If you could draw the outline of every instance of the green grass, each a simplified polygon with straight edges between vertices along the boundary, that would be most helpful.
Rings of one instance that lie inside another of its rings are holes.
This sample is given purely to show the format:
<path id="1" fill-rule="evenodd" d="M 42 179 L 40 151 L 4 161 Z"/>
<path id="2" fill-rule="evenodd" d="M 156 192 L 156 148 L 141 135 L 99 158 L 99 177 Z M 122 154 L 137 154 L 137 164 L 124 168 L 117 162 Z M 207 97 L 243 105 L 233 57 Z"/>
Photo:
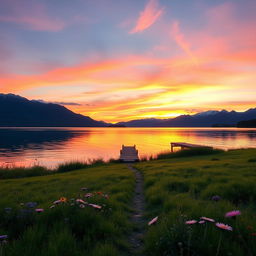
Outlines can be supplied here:
<path id="1" fill-rule="evenodd" d="M 32 177 L 48 175 L 59 173 L 69 172 L 71 171 L 88 168 L 99 166 L 102 166 L 104 169 L 104 166 L 110 163 L 120 163 L 120 161 L 115 159 L 111 159 L 108 161 L 104 161 L 101 159 L 93 159 L 86 162 L 75 161 L 65 162 L 61 164 L 59 164 L 56 168 L 52 169 L 49 169 L 45 167 L 36 165 L 31 167 L 0 167 L 0 179 L 6 179 Z"/>
<path id="2" fill-rule="evenodd" d="M 0 168 L 0 180 L 3 179 L 21 178 L 28 177 L 41 176 L 46 175 L 50 175 L 52 172 L 46 168 L 44 167 L 38 166 L 35 166 L 31 167 L 24 168 L 24 167 L 5 168 Z"/>
<path id="3" fill-rule="evenodd" d="M 193 148 L 186 150 L 181 150 L 174 152 L 165 152 L 159 153 L 156 157 L 156 159 L 166 159 L 182 157 L 186 157 L 204 155 L 210 155 L 214 154 L 223 153 L 224 151 L 220 149 L 216 149 L 204 147 L 196 147 L 198 148 Z"/>
<path id="4" fill-rule="evenodd" d="M 116 256 L 129 255 L 129 245 L 127 239 L 131 231 L 135 228 L 130 221 L 131 205 L 135 182 L 133 174 L 124 164 L 116 163 L 104 163 L 100 160 L 87 164 L 75 162 L 62 164 L 54 172 L 40 167 L 21 169 L 0 170 L 0 235 L 8 235 L 7 243 L 0 242 L 0 256 L 24 256 L 56 256 L 60 255 L 75 256 L 85 255 L 90 256 Z M 146 226 L 145 245 L 144 256 L 222 256 L 226 255 L 239 256 L 249 256 L 256 255 L 256 172 L 255 149 L 241 150 L 234 150 L 226 152 L 197 150 L 181 152 L 174 154 L 161 154 L 158 160 L 143 161 L 133 165 L 144 174 L 144 185 L 146 201 L 146 214 L 145 219 L 149 221 L 155 216 L 159 216 L 158 222 L 151 226 Z M 209 217 L 233 227 L 233 231 L 220 230 L 212 223 L 185 225 L 186 220 L 199 220 L 201 216 Z M 101 210 L 86 206 L 82 208 L 73 199 L 81 198 L 91 203 L 102 206 Z M 43 208 L 45 212 L 37 213 L 26 206 L 26 202 L 38 202 L 37 208 Z M 235 219 L 225 218 L 225 213 L 233 210 L 240 210 L 242 214 Z M 67 202 L 50 209 L 52 202 L 62 197 L 68 198 Z M 83 196 L 88 192 L 93 192 L 94 197 L 87 199 Z M 222 198 L 217 202 L 212 200 L 213 195 L 217 195 Z M 89 191 L 81 191 L 85 186 Z M 109 195 L 108 199 L 102 195 Z"/>
<path id="5" fill-rule="evenodd" d="M 225 152 L 219 152 L 215 155 L 206 155 L 181 157 L 173 158 L 164 157 L 164 159 L 138 163 L 134 166 L 143 172 L 145 181 L 145 191 L 147 207 L 147 220 L 159 215 L 159 221 L 153 226 L 149 226 L 145 239 L 145 255 L 159 256 L 162 255 L 207 255 L 211 256 L 222 255 L 256 255 L 256 182 L 256 162 L 251 160 L 255 158 L 256 152 L 255 148 L 250 150 L 237 150 Z M 219 222 L 227 224 L 233 227 L 233 231 L 220 230 L 212 223 L 186 225 L 185 222 L 192 219 L 199 220 L 201 216 L 204 216 L 212 218 Z M 225 218 L 225 213 L 233 210 L 240 210 L 242 214 L 235 219 Z M 217 202 L 210 199 L 215 195 L 219 195 L 222 199 Z"/>
<path id="6" fill-rule="evenodd" d="M 68 255 L 90 255 L 94 256 L 105 255 L 121 255 L 120 251 L 124 252 L 128 250 L 128 245 L 125 239 L 132 226 L 128 221 L 128 216 L 130 212 L 130 204 L 133 193 L 134 181 L 133 174 L 129 171 L 125 165 L 117 164 L 111 164 L 106 168 L 98 167 L 94 167 L 72 172 L 45 176 L 19 179 L 6 179 L 0 181 L 0 235 L 4 234 L 8 234 L 8 243 L 2 246 L 2 254 L 7 256 L 12 255 Z M 71 199 L 81 198 L 89 202 L 103 206 L 102 211 L 88 206 L 82 208 Z M 81 191 L 81 187 L 87 187 L 89 192 L 100 192 L 109 195 L 109 199 L 97 194 L 88 199 L 83 198 L 86 191 Z M 31 213 L 25 205 L 28 202 L 38 202 L 38 207 L 46 210 L 41 213 L 35 212 L 33 208 Z M 66 197 L 69 202 L 58 205 L 54 208 L 50 209 L 51 203 L 61 197 Z M 13 208 L 6 212 L 6 207 Z"/>

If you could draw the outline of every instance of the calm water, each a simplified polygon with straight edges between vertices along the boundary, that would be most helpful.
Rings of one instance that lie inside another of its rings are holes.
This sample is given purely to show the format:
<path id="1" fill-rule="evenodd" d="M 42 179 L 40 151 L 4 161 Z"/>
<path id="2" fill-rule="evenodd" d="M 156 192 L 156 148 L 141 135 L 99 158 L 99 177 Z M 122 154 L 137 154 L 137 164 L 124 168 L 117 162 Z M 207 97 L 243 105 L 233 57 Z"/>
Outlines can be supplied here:
<path id="1" fill-rule="evenodd" d="M 243 148 L 256 147 L 256 129 L 217 128 L 7 128 L 0 128 L 0 166 L 30 166 L 37 164 L 53 167 L 60 163 L 73 160 L 86 160 L 100 157 L 106 160 L 110 158 L 118 158 L 121 145 L 131 145 L 136 144 L 140 157 L 154 155 L 160 152 L 170 150 L 170 142 L 186 142 L 213 146 L 224 149 L 235 148 Z"/>

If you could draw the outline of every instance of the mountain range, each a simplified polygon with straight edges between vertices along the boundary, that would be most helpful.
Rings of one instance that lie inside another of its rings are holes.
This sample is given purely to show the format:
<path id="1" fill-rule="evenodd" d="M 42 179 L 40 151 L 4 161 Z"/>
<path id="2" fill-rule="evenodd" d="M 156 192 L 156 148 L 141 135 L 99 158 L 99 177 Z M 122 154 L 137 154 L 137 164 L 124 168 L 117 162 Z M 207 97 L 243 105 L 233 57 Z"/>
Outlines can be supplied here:
<path id="1" fill-rule="evenodd" d="M 40 101 L 33 100 L 29 100 L 23 97 L 17 95 L 11 94 L 0 94 L 0 126 L 3 127 L 69 127 L 104 127 L 109 124 L 103 122 L 94 120 L 90 117 L 75 113 L 60 105 L 51 103 L 44 103 Z"/>
<path id="2" fill-rule="evenodd" d="M 220 111 L 208 111 L 199 113 L 192 115 L 181 115 L 177 117 L 168 119 L 154 119 L 156 118 L 134 120 L 126 122 L 121 122 L 117 124 L 124 125 L 128 127 L 211 127 L 215 126 L 216 127 L 235 126 L 240 121 L 252 119 L 256 119 L 256 108 L 248 110 L 244 112 L 228 111 L 224 110 Z"/>
<path id="3" fill-rule="evenodd" d="M 121 127 L 195 127 L 210 127 L 214 126 L 218 127 L 227 126 L 236 126 L 238 122 L 252 119 L 256 119 L 256 108 L 250 109 L 244 112 L 228 111 L 225 110 L 219 111 L 212 110 L 191 115 L 181 115 L 177 117 L 168 119 L 158 119 L 154 118 L 146 119 L 133 120 L 126 122 L 120 122 L 115 125 L 101 121 L 97 121 L 89 117 L 74 113 L 62 105 L 33 100 L 29 100 L 20 96 L 12 94 L 0 94 L 0 126 L 3 127 L 41 127 L 106 127 L 110 126 Z"/>

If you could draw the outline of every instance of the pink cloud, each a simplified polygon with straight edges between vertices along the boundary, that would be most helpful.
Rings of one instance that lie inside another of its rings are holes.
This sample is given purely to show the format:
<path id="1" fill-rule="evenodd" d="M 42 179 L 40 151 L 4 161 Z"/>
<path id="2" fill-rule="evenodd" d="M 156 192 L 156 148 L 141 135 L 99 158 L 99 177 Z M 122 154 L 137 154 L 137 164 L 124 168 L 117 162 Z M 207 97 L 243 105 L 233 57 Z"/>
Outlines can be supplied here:
<path id="1" fill-rule="evenodd" d="M 53 18 L 48 15 L 47 12 L 46 7 L 41 3 L 37 3 L 31 4 L 29 11 L 28 9 L 27 9 L 18 2 L 14 1 L 10 1 L 8 4 L 9 10 L 8 14 L 0 15 L 0 21 L 5 22 L 12 23 L 20 25 L 26 29 L 32 30 L 43 31 L 57 31 L 61 30 L 66 26 L 65 22 L 57 18 Z"/>
<path id="2" fill-rule="evenodd" d="M 185 35 L 181 32 L 180 27 L 180 25 L 178 21 L 176 21 L 172 24 L 171 35 L 174 39 L 177 44 L 187 55 L 192 58 L 195 63 L 196 61 L 196 59 L 192 51 L 191 50 L 190 44 L 188 42 L 185 38 Z"/>
<path id="3" fill-rule="evenodd" d="M 158 1 L 156 0 L 149 0 L 144 9 L 140 14 L 135 26 L 130 32 L 131 34 L 141 32 L 147 29 L 152 26 L 163 13 L 164 12 L 164 8 L 160 8 L 158 5 Z"/>
<path id="4" fill-rule="evenodd" d="M 57 31 L 62 30 L 65 26 L 64 22 L 57 20 L 52 20 L 47 17 L 34 17 L 22 16 L 18 17 L 4 16 L 0 16 L 0 21 L 14 23 L 23 25 L 26 29 L 27 28 L 31 30 L 44 31 Z"/>
<path id="5" fill-rule="evenodd" d="M 221 4 L 211 8 L 207 10 L 206 15 L 206 17 L 208 21 L 208 27 L 215 28 L 216 28 L 218 32 L 226 31 L 227 30 L 232 29 L 232 22 L 236 20 L 234 16 L 235 10 L 236 9 L 234 4 L 230 2 L 226 2 L 226 3 Z"/>
<path id="6" fill-rule="evenodd" d="M 1 75 L 7 73 L 8 73 L 8 69 L 9 69 L 11 65 L 10 66 L 11 61 L 13 58 L 13 54 L 9 46 L 8 45 L 8 40 L 7 40 L 2 36 L 0 36 L 1 45 L 0 46 L 0 60 L 1 58 L 0 67 L 0 73 Z"/>
<path id="7" fill-rule="evenodd" d="M 228 66 L 244 62 L 248 64 L 255 63 L 256 38 L 255 29 L 256 23 L 255 19 L 250 19 L 246 17 L 238 19 L 239 13 L 238 7 L 233 3 L 225 3 L 220 5 L 219 5 L 212 8 L 206 12 L 206 21 L 204 26 L 201 30 L 192 32 L 194 33 L 190 35 L 190 42 L 198 48 L 194 51 L 198 57 L 203 59 L 208 62 L 229 62 Z"/>

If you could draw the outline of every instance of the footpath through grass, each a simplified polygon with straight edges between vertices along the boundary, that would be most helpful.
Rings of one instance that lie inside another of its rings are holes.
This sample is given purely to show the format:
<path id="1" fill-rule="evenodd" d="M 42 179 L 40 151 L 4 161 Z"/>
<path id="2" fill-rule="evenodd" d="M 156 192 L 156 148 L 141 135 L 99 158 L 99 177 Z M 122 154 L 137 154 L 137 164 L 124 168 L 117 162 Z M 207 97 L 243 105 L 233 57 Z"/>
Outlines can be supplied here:
<path id="1" fill-rule="evenodd" d="M 82 255 L 103 256 L 126 255 L 128 248 L 128 244 L 126 238 L 131 229 L 131 224 L 129 223 L 130 205 L 132 199 L 134 186 L 134 177 L 124 164 L 110 164 L 107 166 L 93 167 L 67 173 L 19 179 L 8 179 L 0 180 L 0 235 L 7 235 L 9 238 L 0 237 L 0 255 L 13 256 L 18 255 L 35 256 L 78 256 Z"/>
<path id="2" fill-rule="evenodd" d="M 205 156 L 196 156 L 175 158 L 138 163 L 134 166 L 143 172 L 145 184 L 145 191 L 148 219 L 159 216 L 158 221 L 148 229 L 145 239 L 145 255 L 160 256 L 188 255 L 193 256 L 218 256 L 222 255 L 247 256 L 256 255 L 256 149 L 249 150 L 237 150 Z M 240 211 L 230 213 L 237 217 L 225 217 L 226 213 L 235 210 Z M 200 219 L 205 216 L 210 219 Z M 215 223 L 222 223 L 227 225 L 218 224 Z"/>

